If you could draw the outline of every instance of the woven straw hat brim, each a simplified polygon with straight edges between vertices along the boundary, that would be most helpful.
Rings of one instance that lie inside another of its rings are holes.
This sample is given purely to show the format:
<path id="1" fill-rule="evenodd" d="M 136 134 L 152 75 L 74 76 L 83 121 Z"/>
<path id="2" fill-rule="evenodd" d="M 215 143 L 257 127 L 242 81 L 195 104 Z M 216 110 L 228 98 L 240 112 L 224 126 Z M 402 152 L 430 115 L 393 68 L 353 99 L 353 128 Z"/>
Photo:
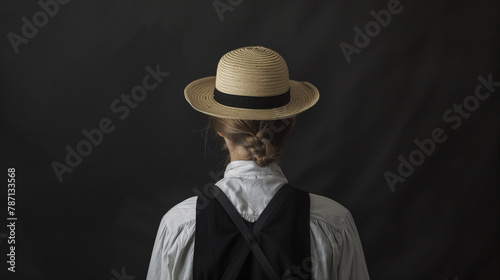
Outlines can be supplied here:
<path id="1" fill-rule="evenodd" d="M 213 94 L 215 86 L 215 76 L 198 79 L 192 82 L 185 88 L 184 93 L 186 99 L 194 109 L 205 114 L 223 118 L 253 120 L 264 120 L 283 119 L 292 117 L 312 107 L 319 100 L 319 91 L 315 86 L 307 82 L 302 82 L 291 80 L 289 81 L 290 87 L 290 102 L 283 106 L 270 109 L 252 109 L 231 107 L 220 104 L 214 100 Z"/>

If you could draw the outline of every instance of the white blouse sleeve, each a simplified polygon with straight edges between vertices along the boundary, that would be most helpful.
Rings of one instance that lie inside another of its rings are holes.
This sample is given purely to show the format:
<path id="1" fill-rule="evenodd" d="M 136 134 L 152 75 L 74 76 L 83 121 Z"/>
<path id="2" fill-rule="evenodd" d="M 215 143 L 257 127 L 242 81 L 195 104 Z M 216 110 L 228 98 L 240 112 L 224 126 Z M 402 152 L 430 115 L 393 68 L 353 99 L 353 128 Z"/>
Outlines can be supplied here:
<path id="1" fill-rule="evenodd" d="M 160 223 L 157 233 L 154 245 L 152 252 L 147 275 L 147 280 L 165 280 L 170 279 L 166 277 L 162 278 L 162 257 L 163 253 L 162 253 L 164 245 L 164 241 L 167 235 L 167 227 L 164 221 L 165 217 L 163 217 Z"/>
<path id="2" fill-rule="evenodd" d="M 369 276 L 359 235 L 353 218 L 350 212 L 347 211 L 338 232 L 340 241 L 339 244 L 339 263 L 337 275 L 339 280 L 368 280 Z"/>
<path id="3" fill-rule="evenodd" d="M 167 212 L 162 219 L 159 226 L 152 252 L 146 280 L 165 280 L 192 279 L 192 270 L 196 222 L 195 218 L 196 208 L 195 210 L 196 196 L 180 203 Z"/>
<path id="4" fill-rule="evenodd" d="M 349 210 L 337 202 L 326 197 L 313 194 L 310 194 L 311 198 L 311 246 L 312 266 L 314 274 L 314 279 L 345 280 L 368 280 L 369 276 L 359 235 L 353 218 Z"/>

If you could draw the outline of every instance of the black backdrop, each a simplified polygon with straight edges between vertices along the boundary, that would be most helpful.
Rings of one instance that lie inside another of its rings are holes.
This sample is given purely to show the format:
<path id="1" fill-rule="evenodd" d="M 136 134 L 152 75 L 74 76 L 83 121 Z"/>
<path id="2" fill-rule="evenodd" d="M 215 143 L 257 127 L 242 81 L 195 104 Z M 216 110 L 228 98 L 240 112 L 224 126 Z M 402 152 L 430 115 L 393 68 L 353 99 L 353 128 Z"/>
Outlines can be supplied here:
<path id="1" fill-rule="evenodd" d="M 343 204 L 352 212 L 360 234 L 371 279 L 500 279 L 499 216 L 500 73 L 499 68 L 500 26 L 498 1 L 321 1 L 158 1 L 46 0 L 36 1 L 2 1 L 1 16 L 1 67 L 2 177 L 7 179 L 7 167 L 15 167 L 16 185 L 15 274 L 6 270 L 10 265 L 2 261 L 2 276 L 31 279 L 144 279 L 159 222 L 164 213 L 177 203 L 193 195 L 222 176 L 224 155 L 218 150 L 219 141 L 211 135 L 205 153 L 203 131 L 205 117 L 192 109 L 183 97 L 183 88 L 194 79 L 214 75 L 219 58 L 227 51 L 248 45 L 263 45 L 280 53 L 287 61 L 292 79 L 311 81 L 320 91 L 320 101 L 310 110 L 300 115 L 289 139 L 282 167 L 291 184 L 310 192 L 325 195 Z M 140 93 L 147 66 L 164 72 L 153 89 Z M 7 239 L 12 234 L 4 225 L 0 231 L 2 260 L 9 254 Z M 7 181 L 2 185 L 2 223 L 7 224 Z M 90 151 L 83 129 L 96 137 Z M 69 148 L 87 156 L 69 156 L 70 167 L 66 161 Z M 133 92 L 139 101 L 125 103 Z M 107 133 L 98 138 L 100 124 Z M 53 165 L 63 173 L 59 180 Z"/>

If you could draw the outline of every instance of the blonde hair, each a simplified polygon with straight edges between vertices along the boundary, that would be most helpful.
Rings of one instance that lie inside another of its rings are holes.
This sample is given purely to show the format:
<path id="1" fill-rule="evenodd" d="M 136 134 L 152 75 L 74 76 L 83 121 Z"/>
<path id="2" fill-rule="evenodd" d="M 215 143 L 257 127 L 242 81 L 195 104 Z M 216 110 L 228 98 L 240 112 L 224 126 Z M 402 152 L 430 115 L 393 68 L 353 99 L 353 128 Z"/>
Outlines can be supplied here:
<path id="1" fill-rule="evenodd" d="M 273 162 L 279 163 L 282 159 L 284 139 L 291 129 L 293 124 L 293 118 L 273 120 L 244 120 L 220 118 L 208 115 L 207 134 L 212 127 L 216 135 L 218 131 L 235 146 L 241 146 L 245 149 L 249 156 L 248 160 L 253 160 L 258 166 L 262 167 L 267 166 Z M 224 142 L 222 146 L 222 150 L 228 150 L 228 145 Z M 226 159 L 226 166 L 230 161 L 229 150 Z"/>

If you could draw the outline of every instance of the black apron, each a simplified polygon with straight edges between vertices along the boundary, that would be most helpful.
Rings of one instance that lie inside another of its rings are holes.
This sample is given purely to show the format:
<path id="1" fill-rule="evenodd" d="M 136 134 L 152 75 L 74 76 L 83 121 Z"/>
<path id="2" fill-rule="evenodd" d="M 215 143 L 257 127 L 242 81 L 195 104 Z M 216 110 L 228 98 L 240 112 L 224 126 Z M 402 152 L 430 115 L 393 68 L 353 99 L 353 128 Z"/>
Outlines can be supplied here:
<path id="1" fill-rule="evenodd" d="M 294 276 L 293 271 L 300 269 L 300 279 L 311 279 L 310 267 L 301 268 L 306 263 L 311 261 L 310 244 L 310 202 L 309 193 L 297 189 L 286 183 L 273 197 L 257 221 L 251 223 L 243 219 L 223 192 L 215 185 L 210 188 L 211 193 L 215 196 L 203 201 L 198 197 L 197 206 L 193 274 L 193 280 L 266 279 L 288 279 Z"/>

